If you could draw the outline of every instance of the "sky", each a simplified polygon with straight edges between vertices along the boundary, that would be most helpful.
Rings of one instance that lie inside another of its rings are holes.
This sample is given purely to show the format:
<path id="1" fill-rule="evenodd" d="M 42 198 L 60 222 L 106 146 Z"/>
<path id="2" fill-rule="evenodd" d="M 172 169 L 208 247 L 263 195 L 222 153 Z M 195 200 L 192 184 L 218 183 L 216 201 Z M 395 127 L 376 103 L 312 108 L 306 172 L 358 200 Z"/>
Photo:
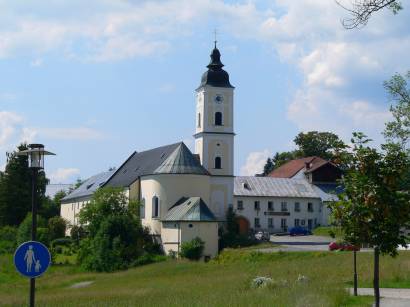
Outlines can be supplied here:
<path id="1" fill-rule="evenodd" d="M 252 175 L 261 172 L 266 158 L 276 152 L 294 149 L 293 139 L 300 132 L 314 130 L 334 132 L 348 143 L 353 131 L 362 131 L 378 143 L 383 141 L 381 134 L 385 122 L 391 118 L 389 111 L 390 102 L 382 83 L 396 73 L 405 73 L 410 67 L 410 7 L 403 1 L 404 9 L 395 16 L 387 9 L 372 17 L 367 26 L 361 29 L 345 30 L 339 21 L 348 14 L 332 0 L 285 0 L 257 1 L 187 0 L 154 1 L 130 0 L 28 0 L 14 1 L 0 0 L 0 170 L 5 168 L 6 152 L 14 150 L 20 142 L 42 143 L 57 156 L 47 157 L 45 170 L 52 183 L 69 183 L 121 165 L 132 152 L 183 141 L 193 150 L 195 124 L 195 91 L 208 64 L 216 29 L 219 50 L 235 90 L 235 175 Z"/>

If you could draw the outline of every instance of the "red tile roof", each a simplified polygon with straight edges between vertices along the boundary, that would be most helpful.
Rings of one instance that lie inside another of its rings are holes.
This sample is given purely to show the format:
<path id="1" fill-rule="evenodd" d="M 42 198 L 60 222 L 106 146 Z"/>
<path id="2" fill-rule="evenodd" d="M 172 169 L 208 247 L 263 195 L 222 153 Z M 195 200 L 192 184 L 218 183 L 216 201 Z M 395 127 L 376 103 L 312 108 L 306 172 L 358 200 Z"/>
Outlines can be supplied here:
<path id="1" fill-rule="evenodd" d="M 307 162 L 310 166 L 309 170 L 316 169 L 329 162 L 317 156 L 311 156 L 313 157 L 308 157 L 292 160 L 288 162 L 276 169 L 271 172 L 268 176 L 278 178 L 291 178 L 298 173 L 301 169 L 305 168 Z"/>

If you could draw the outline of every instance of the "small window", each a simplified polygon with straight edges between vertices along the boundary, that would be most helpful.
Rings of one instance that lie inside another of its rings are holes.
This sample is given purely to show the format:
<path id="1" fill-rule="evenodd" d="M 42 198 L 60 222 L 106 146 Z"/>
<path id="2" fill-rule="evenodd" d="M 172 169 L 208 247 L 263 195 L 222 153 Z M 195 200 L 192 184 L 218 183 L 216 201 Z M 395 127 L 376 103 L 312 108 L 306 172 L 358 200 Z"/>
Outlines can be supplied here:
<path id="1" fill-rule="evenodd" d="M 313 203 L 308 203 L 308 212 L 313 212 L 314 211 L 313 208 Z"/>
<path id="2" fill-rule="evenodd" d="M 152 200 L 152 217 L 155 218 L 159 217 L 159 198 L 156 196 L 154 196 Z"/>
<path id="3" fill-rule="evenodd" d="M 145 219 L 145 199 L 144 197 L 141 201 L 140 210 L 140 217 L 141 219 Z"/>
<path id="4" fill-rule="evenodd" d="M 260 210 L 260 201 L 255 201 L 254 204 L 254 209 L 256 210 Z"/>
<path id="5" fill-rule="evenodd" d="M 255 221 L 255 228 L 260 228 L 260 219 L 259 218 L 255 218 L 254 223 Z"/>
<path id="6" fill-rule="evenodd" d="M 305 224 L 305 220 L 303 218 L 300 222 L 303 227 Z"/>
<path id="7" fill-rule="evenodd" d="M 197 127 L 200 128 L 201 126 L 201 113 L 198 113 L 198 118 Z"/>
<path id="8" fill-rule="evenodd" d="M 193 228 L 193 224 L 189 224 L 188 226 L 189 228 Z"/>
<path id="9" fill-rule="evenodd" d="M 221 166 L 221 157 L 216 157 L 215 160 L 215 169 L 219 169 L 223 168 Z"/>
<path id="10" fill-rule="evenodd" d="M 238 200 L 237 203 L 237 209 L 239 210 L 243 210 L 243 201 L 242 200 Z"/>
<path id="11" fill-rule="evenodd" d="M 283 212 L 287 212 L 288 211 L 287 206 L 287 202 L 281 202 L 281 211 Z"/>
<path id="12" fill-rule="evenodd" d="M 300 212 L 300 203 L 299 202 L 295 202 L 295 207 L 294 208 L 295 212 Z"/>
<path id="13" fill-rule="evenodd" d="M 296 227 L 300 226 L 300 220 L 299 219 L 295 219 L 294 222 L 294 226 Z"/>
<path id="14" fill-rule="evenodd" d="M 274 218 L 268 218 L 268 228 L 274 228 L 273 219 Z"/>
<path id="15" fill-rule="evenodd" d="M 286 218 L 282 218 L 281 221 L 281 227 L 283 231 L 287 231 L 287 220 Z"/>
<path id="16" fill-rule="evenodd" d="M 218 126 L 222 126 L 222 113 L 220 112 L 216 112 L 215 115 L 215 125 Z"/>
<path id="17" fill-rule="evenodd" d="M 270 211 L 274 211 L 274 206 L 273 201 L 268 201 L 268 210 Z"/>

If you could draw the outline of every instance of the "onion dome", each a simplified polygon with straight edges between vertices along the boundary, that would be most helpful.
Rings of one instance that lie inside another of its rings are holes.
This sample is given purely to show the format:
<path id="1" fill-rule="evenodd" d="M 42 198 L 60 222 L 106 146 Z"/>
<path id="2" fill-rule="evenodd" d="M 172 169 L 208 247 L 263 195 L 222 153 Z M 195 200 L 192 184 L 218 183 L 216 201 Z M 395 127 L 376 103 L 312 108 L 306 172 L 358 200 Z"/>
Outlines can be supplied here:
<path id="1" fill-rule="evenodd" d="M 215 46 L 210 56 L 211 58 L 210 62 L 207 66 L 208 70 L 202 75 L 201 82 L 199 88 L 207 85 L 215 87 L 219 87 L 234 88 L 230 83 L 229 79 L 229 75 L 226 71 L 222 69 L 223 65 L 220 59 L 221 55 L 215 44 Z"/>

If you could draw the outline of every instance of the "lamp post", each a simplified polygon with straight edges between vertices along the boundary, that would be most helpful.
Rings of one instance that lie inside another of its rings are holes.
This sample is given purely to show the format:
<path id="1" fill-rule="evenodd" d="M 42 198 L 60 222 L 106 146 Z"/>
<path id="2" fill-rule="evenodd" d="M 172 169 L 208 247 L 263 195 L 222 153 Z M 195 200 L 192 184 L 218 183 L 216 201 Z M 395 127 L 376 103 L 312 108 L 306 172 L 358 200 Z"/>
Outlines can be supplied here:
<path id="1" fill-rule="evenodd" d="M 28 145 L 29 149 L 22 151 L 18 152 L 17 155 L 28 156 L 28 165 L 32 172 L 32 216 L 31 239 L 32 241 L 36 241 L 37 223 L 37 182 L 38 172 L 44 168 L 44 156 L 47 155 L 55 155 L 55 154 L 44 150 L 44 145 L 40 144 L 32 144 Z M 34 307 L 35 303 L 35 278 L 30 278 L 30 307 Z"/>

